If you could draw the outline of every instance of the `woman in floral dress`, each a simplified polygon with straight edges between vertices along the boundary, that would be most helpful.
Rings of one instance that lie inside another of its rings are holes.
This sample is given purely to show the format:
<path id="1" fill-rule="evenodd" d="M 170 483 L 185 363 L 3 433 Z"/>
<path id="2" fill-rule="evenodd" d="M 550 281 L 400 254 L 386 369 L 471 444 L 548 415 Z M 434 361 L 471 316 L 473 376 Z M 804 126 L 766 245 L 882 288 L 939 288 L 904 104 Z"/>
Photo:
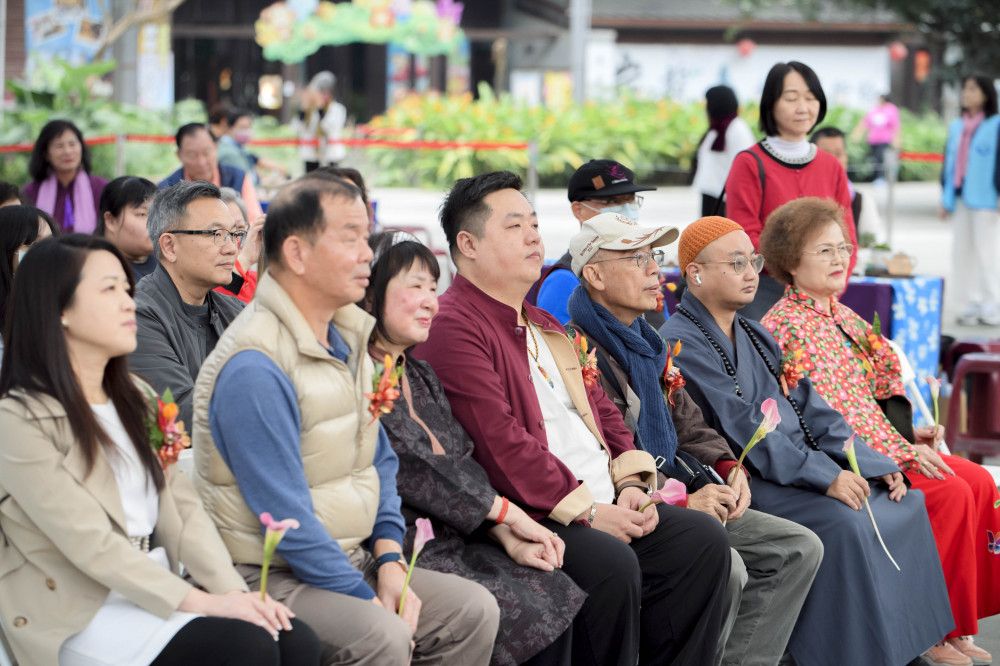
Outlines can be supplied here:
<path id="1" fill-rule="evenodd" d="M 761 320 L 782 347 L 785 383 L 793 384 L 803 375 L 871 447 L 893 459 L 915 489 L 923 492 L 948 587 L 956 628 L 924 657 L 937 664 L 990 663 L 990 654 L 973 644 L 971 637 L 977 633 L 977 619 L 1000 613 L 1000 557 L 992 546 L 1000 533 L 1000 511 L 993 506 L 1000 496 L 992 476 L 978 464 L 936 451 L 941 432 L 933 426 L 912 428 L 912 411 L 901 382 L 900 360 L 879 332 L 836 298 L 845 289 L 852 246 L 848 244 L 841 208 L 831 200 L 804 197 L 778 208 L 770 216 L 761 238 L 761 249 L 771 274 L 788 285 L 783 298 Z"/>

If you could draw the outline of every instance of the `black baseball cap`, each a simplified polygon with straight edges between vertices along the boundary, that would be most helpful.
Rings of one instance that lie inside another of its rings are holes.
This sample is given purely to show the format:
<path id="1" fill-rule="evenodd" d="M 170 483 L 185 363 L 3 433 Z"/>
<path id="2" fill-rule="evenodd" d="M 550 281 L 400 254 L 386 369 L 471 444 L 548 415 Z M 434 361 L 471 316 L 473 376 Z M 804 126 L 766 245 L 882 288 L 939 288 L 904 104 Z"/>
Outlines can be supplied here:
<path id="1" fill-rule="evenodd" d="M 638 192 L 657 190 L 653 187 L 636 185 L 634 181 L 634 172 L 617 161 L 602 159 L 600 160 L 591 160 L 578 168 L 570 178 L 568 188 L 568 197 L 571 202 L 591 198 L 598 198 L 609 197 Z"/>

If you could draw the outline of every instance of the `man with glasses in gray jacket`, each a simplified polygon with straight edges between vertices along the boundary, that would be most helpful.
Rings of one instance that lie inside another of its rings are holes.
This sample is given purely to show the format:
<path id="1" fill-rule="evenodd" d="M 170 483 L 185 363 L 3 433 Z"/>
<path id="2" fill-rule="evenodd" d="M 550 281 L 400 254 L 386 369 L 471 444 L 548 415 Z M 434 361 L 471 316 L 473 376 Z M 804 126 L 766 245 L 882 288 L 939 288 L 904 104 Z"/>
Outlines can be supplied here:
<path id="1" fill-rule="evenodd" d="M 237 229 L 217 186 L 207 181 L 182 181 L 157 193 L 149 209 L 147 227 L 159 265 L 154 272 L 139 282 L 135 291 L 138 346 L 129 359 L 131 369 L 149 381 L 160 395 L 169 388 L 179 407 L 179 419 L 191 424 L 193 387 L 202 364 L 226 328 L 245 306 L 235 297 L 213 292 L 214 288 L 230 284 L 236 259 L 247 233 L 244 229 Z"/>

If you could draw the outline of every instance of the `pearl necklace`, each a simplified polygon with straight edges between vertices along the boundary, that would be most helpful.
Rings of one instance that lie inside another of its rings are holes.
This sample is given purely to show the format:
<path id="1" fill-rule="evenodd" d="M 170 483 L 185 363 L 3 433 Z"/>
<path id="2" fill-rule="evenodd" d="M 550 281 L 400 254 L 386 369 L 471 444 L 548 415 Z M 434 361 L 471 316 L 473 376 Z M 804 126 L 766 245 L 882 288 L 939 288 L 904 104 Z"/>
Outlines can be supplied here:
<path id="1" fill-rule="evenodd" d="M 723 348 L 717 342 L 711 334 L 692 313 L 679 304 L 675 310 L 694 323 L 722 359 L 727 373 L 734 382 L 735 390 L 738 397 L 743 398 L 736 375 L 735 370 Z M 747 334 L 755 350 L 765 363 L 770 373 L 781 387 L 781 373 L 773 364 L 751 327 L 738 313 L 736 319 L 740 326 Z M 819 451 L 819 446 L 805 421 L 797 402 L 792 396 L 781 391 L 792 407 L 797 417 L 806 442 L 810 448 Z"/>

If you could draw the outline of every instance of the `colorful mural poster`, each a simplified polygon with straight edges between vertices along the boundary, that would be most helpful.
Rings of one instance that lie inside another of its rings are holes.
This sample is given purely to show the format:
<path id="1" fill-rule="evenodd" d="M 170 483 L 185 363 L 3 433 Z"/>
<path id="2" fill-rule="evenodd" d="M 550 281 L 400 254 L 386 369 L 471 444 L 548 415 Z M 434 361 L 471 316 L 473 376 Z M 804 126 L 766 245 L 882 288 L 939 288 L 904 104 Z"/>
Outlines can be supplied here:
<path id="1" fill-rule="evenodd" d="M 103 23 L 98 0 L 25 0 L 25 25 L 26 49 L 28 56 L 26 74 L 30 74 L 39 61 L 50 61 L 57 58 L 77 65 L 89 62 L 94 56 L 101 43 L 106 27 Z"/>

